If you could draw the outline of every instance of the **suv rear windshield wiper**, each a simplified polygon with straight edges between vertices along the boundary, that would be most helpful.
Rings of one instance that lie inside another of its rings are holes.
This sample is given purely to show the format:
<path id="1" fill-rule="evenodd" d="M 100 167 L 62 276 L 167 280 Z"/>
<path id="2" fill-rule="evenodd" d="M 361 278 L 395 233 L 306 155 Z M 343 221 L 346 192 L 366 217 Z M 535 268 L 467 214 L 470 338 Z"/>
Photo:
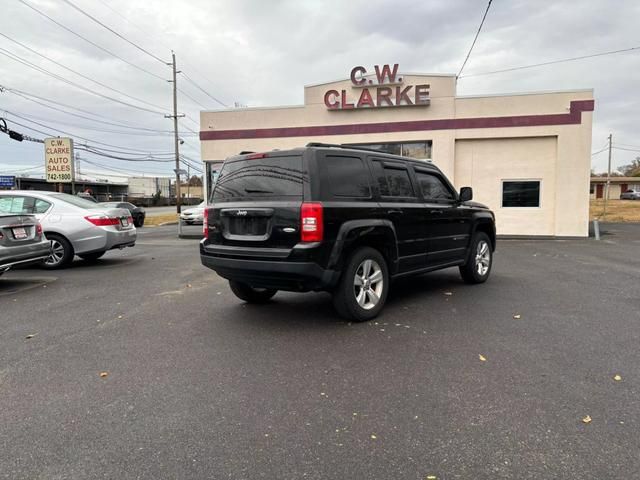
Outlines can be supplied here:
<path id="1" fill-rule="evenodd" d="M 245 189 L 243 190 L 247 193 L 264 193 L 266 194 L 273 193 L 272 191 L 257 189 Z"/>

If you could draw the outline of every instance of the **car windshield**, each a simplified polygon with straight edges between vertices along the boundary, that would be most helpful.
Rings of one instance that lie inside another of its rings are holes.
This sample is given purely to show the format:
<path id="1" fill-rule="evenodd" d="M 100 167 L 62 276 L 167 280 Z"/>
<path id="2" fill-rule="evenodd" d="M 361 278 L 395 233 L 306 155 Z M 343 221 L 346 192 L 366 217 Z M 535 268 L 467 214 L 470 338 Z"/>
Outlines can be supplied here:
<path id="1" fill-rule="evenodd" d="M 57 200 L 60 200 L 72 205 L 82 208 L 87 209 L 97 209 L 104 208 L 104 204 L 102 205 L 89 200 L 84 199 L 80 197 L 63 193 L 52 193 L 48 195 Z"/>

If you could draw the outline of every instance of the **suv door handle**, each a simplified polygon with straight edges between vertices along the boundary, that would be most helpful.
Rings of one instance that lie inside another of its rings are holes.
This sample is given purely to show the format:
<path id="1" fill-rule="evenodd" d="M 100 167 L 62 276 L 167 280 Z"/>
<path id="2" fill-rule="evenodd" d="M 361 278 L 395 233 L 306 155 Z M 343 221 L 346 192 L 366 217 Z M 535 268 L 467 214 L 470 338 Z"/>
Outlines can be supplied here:
<path id="1" fill-rule="evenodd" d="M 401 210 L 395 209 L 391 209 L 387 211 L 387 213 L 392 215 L 395 214 L 403 214 L 403 211 Z"/>
<path id="2" fill-rule="evenodd" d="M 430 210 L 429 213 L 432 214 L 440 214 L 440 215 L 444 213 L 444 211 L 442 210 Z"/>

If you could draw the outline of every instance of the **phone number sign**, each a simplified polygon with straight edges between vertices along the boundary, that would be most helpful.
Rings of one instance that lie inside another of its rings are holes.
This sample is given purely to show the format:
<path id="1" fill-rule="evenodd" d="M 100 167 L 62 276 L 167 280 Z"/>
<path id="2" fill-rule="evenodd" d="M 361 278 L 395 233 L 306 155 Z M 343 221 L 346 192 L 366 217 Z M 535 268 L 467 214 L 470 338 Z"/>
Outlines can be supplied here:
<path id="1" fill-rule="evenodd" d="M 70 183 L 74 178 L 73 141 L 71 138 L 46 138 L 44 142 L 45 148 L 45 164 L 46 178 L 47 182 L 64 183 Z"/>

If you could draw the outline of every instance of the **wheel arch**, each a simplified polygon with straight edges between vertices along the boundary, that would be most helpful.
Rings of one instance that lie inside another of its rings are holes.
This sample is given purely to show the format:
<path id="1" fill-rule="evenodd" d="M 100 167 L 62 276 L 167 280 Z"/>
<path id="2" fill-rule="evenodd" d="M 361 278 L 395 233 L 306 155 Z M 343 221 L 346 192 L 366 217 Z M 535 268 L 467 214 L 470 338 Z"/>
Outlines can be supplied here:
<path id="1" fill-rule="evenodd" d="M 493 219 L 486 217 L 481 217 L 476 219 L 473 229 L 472 233 L 474 236 L 476 232 L 482 232 L 486 234 L 489 238 L 491 243 L 492 251 L 495 251 L 496 247 L 496 232 L 495 225 Z"/>
<path id="2" fill-rule="evenodd" d="M 346 260 L 353 251 L 362 246 L 368 246 L 374 248 L 380 252 L 386 260 L 390 274 L 396 273 L 398 261 L 397 238 L 393 223 L 388 220 L 380 219 L 371 219 L 367 220 L 355 220 L 344 222 L 340 228 L 335 242 L 330 255 L 328 268 L 333 269 L 341 270 Z"/>

